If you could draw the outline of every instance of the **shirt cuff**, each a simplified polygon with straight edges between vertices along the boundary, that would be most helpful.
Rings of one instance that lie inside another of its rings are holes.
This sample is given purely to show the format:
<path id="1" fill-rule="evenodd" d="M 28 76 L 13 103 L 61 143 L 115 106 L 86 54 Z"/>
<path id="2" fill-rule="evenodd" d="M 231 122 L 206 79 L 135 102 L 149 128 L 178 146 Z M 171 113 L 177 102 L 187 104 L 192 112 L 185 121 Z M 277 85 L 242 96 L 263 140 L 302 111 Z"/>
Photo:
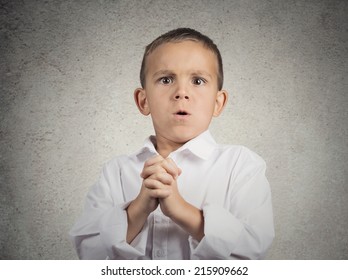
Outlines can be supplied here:
<path id="1" fill-rule="evenodd" d="M 189 239 L 192 254 L 191 259 L 230 259 L 231 253 L 235 247 L 238 239 L 243 230 L 243 224 L 227 210 L 217 205 L 207 205 L 203 207 L 204 223 L 204 233 L 205 235 L 201 241 L 199 242 L 191 237 Z"/>
<path id="2" fill-rule="evenodd" d="M 106 250 L 110 259 L 136 259 L 145 256 L 146 246 L 148 235 L 148 222 L 145 223 L 142 230 L 130 244 L 126 243 L 126 238 L 128 225 L 127 214 L 126 209 L 131 202 L 127 202 L 117 206 L 104 213 L 100 221 L 100 235 L 102 243 Z"/>

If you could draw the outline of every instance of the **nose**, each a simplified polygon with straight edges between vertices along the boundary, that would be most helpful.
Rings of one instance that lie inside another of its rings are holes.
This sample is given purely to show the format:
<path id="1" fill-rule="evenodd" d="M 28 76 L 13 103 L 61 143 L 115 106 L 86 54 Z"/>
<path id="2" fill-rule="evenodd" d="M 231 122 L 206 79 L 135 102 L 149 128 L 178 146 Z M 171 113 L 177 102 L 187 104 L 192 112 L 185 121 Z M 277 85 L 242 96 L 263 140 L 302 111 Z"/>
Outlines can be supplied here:
<path id="1" fill-rule="evenodd" d="M 184 99 L 189 100 L 190 98 L 186 88 L 183 84 L 179 84 L 177 89 L 175 93 L 174 98 L 176 100 Z"/>
<path id="2" fill-rule="evenodd" d="M 178 100 L 183 98 L 189 100 L 189 96 L 188 95 L 184 95 L 176 94 L 175 96 L 175 100 Z"/>

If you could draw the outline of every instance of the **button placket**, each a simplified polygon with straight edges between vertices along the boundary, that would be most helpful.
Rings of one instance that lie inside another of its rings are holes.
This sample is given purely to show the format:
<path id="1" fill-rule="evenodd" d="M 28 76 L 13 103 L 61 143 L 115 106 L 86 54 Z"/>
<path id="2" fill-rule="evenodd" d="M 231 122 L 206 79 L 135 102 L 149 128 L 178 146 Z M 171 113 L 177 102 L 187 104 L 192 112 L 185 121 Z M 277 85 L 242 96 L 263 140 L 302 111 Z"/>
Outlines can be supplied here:
<path id="1" fill-rule="evenodd" d="M 168 222 L 167 218 L 163 215 L 161 211 L 157 209 L 154 214 L 154 219 L 153 240 L 153 249 L 152 256 L 153 254 L 153 259 L 166 259 L 167 257 L 167 253 L 168 247 L 167 249 L 168 239 Z"/>

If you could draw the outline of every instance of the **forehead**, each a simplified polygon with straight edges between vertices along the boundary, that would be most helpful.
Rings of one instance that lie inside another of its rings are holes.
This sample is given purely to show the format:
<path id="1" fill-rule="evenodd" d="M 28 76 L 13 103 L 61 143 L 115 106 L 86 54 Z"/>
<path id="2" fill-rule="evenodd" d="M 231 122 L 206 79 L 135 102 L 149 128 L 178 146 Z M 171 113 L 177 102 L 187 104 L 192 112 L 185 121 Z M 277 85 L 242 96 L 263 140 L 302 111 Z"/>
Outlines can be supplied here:
<path id="1" fill-rule="evenodd" d="M 165 43 L 159 46 L 149 54 L 146 60 L 146 72 L 150 74 L 159 70 L 184 71 L 203 71 L 210 72 L 211 75 L 217 76 L 218 68 L 218 63 L 216 55 L 209 49 L 202 44 L 204 43 L 188 40 L 185 41 Z"/>

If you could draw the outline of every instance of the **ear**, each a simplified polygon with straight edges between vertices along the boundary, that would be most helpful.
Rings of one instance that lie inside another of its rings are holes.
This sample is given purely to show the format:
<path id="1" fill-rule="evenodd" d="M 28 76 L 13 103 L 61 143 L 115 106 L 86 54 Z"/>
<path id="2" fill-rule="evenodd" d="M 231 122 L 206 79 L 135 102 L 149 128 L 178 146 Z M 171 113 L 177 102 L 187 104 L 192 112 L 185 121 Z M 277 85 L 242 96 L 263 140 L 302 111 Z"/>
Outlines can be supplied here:
<path id="1" fill-rule="evenodd" d="M 215 105 L 213 116 L 215 117 L 219 116 L 221 112 L 222 112 L 224 108 L 227 103 L 228 97 L 228 92 L 224 90 L 221 90 L 220 92 L 219 90 L 216 96 Z"/>
<path id="2" fill-rule="evenodd" d="M 139 110 L 142 114 L 146 116 L 150 114 L 150 111 L 147 100 L 145 89 L 141 88 L 137 88 L 134 92 L 134 99 L 137 106 Z"/>

